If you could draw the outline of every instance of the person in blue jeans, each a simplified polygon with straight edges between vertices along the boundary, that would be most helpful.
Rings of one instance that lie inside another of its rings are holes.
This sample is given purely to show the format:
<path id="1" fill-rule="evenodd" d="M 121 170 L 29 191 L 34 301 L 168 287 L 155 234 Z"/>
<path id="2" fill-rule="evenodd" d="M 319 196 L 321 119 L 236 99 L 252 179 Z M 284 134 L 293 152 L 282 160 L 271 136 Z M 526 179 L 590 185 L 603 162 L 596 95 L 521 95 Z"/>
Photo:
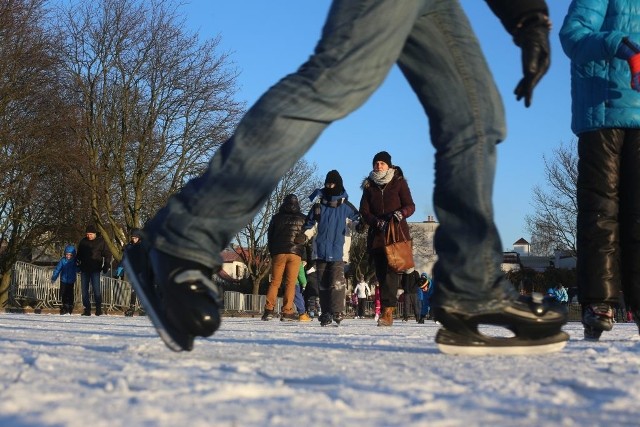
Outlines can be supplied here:
<path id="1" fill-rule="evenodd" d="M 221 293 L 210 277 L 222 264 L 220 253 L 237 231 L 247 224 L 260 209 L 282 176 L 307 152 L 327 126 L 359 108 L 383 82 L 392 67 L 397 63 L 429 119 L 431 141 L 436 150 L 434 204 L 440 225 L 434 241 L 439 258 L 435 270 L 440 283 L 432 302 L 434 311 L 444 327 L 436 340 L 441 349 L 452 352 L 478 340 L 477 322 L 506 324 L 517 330 L 516 339 L 507 343 L 482 338 L 484 350 L 526 346 L 529 353 L 537 346 L 541 352 L 561 348 L 568 337 L 559 332 L 567 317 L 553 310 L 541 309 L 530 301 L 522 301 L 501 274 L 502 245 L 493 219 L 492 196 L 497 144 L 505 138 L 504 107 L 473 30 L 458 0 L 333 0 L 315 52 L 298 70 L 278 81 L 248 110 L 230 139 L 215 153 L 205 173 L 187 183 L 145 226 L 143 246 L 127 252 L 125 262 L 136 272 L 131 279 L 164 343 L 174 351 L 192 350 L 194 337 L 212 335 L 220 325 Z M 549 13 L 544 0 L 486 0 L 521 50 L 523 75 L 514 92 L 529 107 L 535 87 L 549 67 Z"/>
<path id="2" fill-rule="evenodd" d="M 103 238 L 97 234 L 97 228 L 91 224 L 86 227 L 86 236 L 79 241 L 77 248 L 77 257 L 78 265 L 81 275 L 81 280 L 82 302 L 84 309 L 81 315 L 86 316 L 91 316 L 90 284 L 93 292 L 95 307 L 95 315 L 99 316 L 103 314 L 102 309 L 102 295 L 100 285 L 100 272 L 106 273 L 110 267 L 112 256 Z"/>

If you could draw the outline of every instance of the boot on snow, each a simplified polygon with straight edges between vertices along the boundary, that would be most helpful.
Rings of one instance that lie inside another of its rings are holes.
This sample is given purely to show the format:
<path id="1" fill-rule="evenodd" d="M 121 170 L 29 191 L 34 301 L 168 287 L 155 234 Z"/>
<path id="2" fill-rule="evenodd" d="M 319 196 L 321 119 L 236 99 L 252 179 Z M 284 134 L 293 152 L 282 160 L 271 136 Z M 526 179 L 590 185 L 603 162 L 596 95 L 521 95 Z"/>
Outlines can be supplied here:
<path id="1" fill-rule="evenodd" d="M 389 327 L 393 325 L 394 314 L 395 308 L 393 307 L 384 307 L 382 310 L 382 314 L 380 318 L 379 318 L 377 322 L 377 326 L 385 327 Z"/>

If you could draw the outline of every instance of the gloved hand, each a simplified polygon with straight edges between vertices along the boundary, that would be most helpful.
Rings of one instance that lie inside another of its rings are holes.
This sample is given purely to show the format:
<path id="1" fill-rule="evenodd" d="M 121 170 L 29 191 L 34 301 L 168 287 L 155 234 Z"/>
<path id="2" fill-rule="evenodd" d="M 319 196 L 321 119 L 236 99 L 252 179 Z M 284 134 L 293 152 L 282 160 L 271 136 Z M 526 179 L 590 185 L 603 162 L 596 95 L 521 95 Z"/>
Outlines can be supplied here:
<path id="1" fill-rule="evenodd" d="M 401 211 L 400 210 L 396 210 L 393 214 L 393 217 L 399 222 L 401 222 L 404 217 Z"/>
<path id="2" fill-rule="evenodd" d="M 108 266 L 104 266 L 102 269 L 102 273 L 106 274 L 108 272 L 109 268 Z"/>
<path id="3" fill-rule="evenodd" d="M 297 244 L 302 244 L 306 243 L 307 239 L 306 235 L 303 233 L 299 233 L 294 239 L 294 243 Z"/>
<path id="4" fill-rule="evenodd" d="M 616 56 L 627 61 L 631 74 L 631 88 L 640 93 L 640 46 L 625 37 L 619 47 Z"/>
<path id="5" fill-rule="evenodd" d="M 515 88 L 514 93 L 518 101 L 524 98 L 525 106 L 530 107 L 534 88 L 550 67 L 550 56 L 549 35 L 551 27 L 551 23 L 549 19 L 546 15 L 539 13 L 535 13 L 522 18 L 518 24 L 514 33 L 514 40 L 517 46 L 521 47 L 522 55 L 522 67 L 524 76 Z"/>
<path id="6" fill-rule="evenodd" d="M 389 222 L 379 219 L 378 218 L 376 225 L 377 229 L 384 232 L 386 230 L 388 223 Z"/>

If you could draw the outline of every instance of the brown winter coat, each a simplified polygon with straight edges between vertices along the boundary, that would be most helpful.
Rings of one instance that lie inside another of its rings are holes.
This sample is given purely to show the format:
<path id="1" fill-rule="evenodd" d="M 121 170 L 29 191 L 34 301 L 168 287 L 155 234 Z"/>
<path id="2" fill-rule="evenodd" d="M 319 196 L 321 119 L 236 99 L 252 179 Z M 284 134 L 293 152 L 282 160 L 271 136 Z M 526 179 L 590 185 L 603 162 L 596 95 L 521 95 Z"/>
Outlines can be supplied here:
<path id="1" fill-rule="evenodd" d="M 403 217 L 400 226 L 406 239 L 410 238 L 409 228 L 406 219 L 412 215 L 415 211 L 415 206 L 407 183 L 400 169 L 396 168 L 395 174 L 393 178 L 387 185 L 379 186 L 369 178 L 365 179 L 362 185 L 363 193 L 360 204 L 360 213 L 363 219 L 369 226 L 367 244 L 368 250 L 383 247 L 385 243 L 385 236 L 383 232 L 378 229 L 376 225 L 378 220 L 390 221 L 393 217 L 393 213 L 398 210 L 402 213 Z"/>

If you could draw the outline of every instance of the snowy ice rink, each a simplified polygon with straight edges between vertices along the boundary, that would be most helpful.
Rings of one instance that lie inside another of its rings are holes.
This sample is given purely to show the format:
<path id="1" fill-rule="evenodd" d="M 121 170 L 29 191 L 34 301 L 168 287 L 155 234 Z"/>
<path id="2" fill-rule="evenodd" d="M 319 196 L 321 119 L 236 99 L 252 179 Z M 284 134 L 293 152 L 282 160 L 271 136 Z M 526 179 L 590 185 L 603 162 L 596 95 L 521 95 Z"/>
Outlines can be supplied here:
<path id="1" fill-rule="evenodd" d="M 15 427 L 52 426 L 88 427 L 139 426 L 367 426 L 640 426 L 640 338 L 635 324 L 618 324 L 597 343 L 584 342 L 580 323 L 571 323 L 564 328 L 572 338 L 563 352 L 549 355 L 510 357 L 464 357 L 439 354 L 433 341 L 438 326 L 432 322 L 423 324 L 397 322 L 392 328 L 378 328 L 372 319 L 344 321 L 341 327 L 320 327 L 318 322 L 304 323 L 263 322 L 257 318 L 225 318 L 221 330 L 208 340 L 197 340 L 193 353 L 173 353 L 163 345 L 146 317 L 56 315 L 50 314 L 0 314 L 0 425 Z"/>

